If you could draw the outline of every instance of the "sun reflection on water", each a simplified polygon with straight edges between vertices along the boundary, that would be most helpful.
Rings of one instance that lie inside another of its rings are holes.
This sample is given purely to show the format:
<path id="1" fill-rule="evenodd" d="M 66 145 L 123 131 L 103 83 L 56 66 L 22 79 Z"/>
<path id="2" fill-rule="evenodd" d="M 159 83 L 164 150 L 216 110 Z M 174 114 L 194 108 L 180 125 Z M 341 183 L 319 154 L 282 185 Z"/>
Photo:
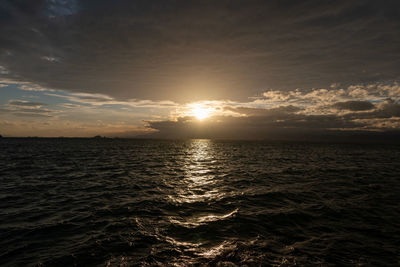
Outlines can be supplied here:
<path id="1" fill-rule="evenodd" d="M 217 186 L 215 186 L 218 181 L 215 178 L 215 174 L 216 163 L 212 146 L 212 141 L 207 139 L 193 139 L 190 143 L 182 166 L 185 174 L 178 187 L 176 187 L 176 195 L 171 197 L 173 201 L 180 203 L 189 203 L 209 201 L 222 197 L 222 193 L 219 192 Z"/>
<path id="2" fill-rule="evenodd" d="M 176 233 L 172 232 L 166 237 L 166 241 L 177 246 L 182 246 L 187 253 L 193 253 L 201 257 L 208 258 L 219 254 L 226 249 L 225 241 L 218 243 L 211 242 L 201 236 L 208 233 L 195 232 L 199 226 L 214 223 L 232 218 L 238 213 L 238 208 L 234 208 L 227 210 L 223 210 L 213 209 L 214 204 L 218 201 L 222 200 L 229 192 L 223 191 L 224 177 L 221 173 L 221 167 L 213 141 L 206 139 L 194 139 L 188 143 L 179 164 L 182 169 L 183 176 L 178 177 L 173 181 L 173 185 L 169 184 L 173 189 L 167 198 L 175 205 L 185 210 L 185 215 L 179 214 L 169 216 L 168 220 L 170 224 L 178 226 L 184 229 L 191 229 L 191 234 L 183 237 L 179 235 L 175 236 Z"/>

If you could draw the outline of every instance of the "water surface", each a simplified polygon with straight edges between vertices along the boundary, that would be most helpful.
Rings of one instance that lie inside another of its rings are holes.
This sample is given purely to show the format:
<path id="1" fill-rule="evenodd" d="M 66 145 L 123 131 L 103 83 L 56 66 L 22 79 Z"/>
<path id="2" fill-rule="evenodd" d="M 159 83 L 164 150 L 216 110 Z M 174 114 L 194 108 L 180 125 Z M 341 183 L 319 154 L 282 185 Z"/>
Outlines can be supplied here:
<path id="1" fill-rule="evenodd" d="M 0 144 L 0 264 L 11 266 L 21 265 L 63 266 L 150 265 L 218 265 L 222 266 L 261 265 L 283 266 L 302 265 L 392 266 L 400 264 L 400 183 L 400 147 L 387 145 L 310 144 L 198 140 L 173 141 L 93 139 L 1 139 Z"/>

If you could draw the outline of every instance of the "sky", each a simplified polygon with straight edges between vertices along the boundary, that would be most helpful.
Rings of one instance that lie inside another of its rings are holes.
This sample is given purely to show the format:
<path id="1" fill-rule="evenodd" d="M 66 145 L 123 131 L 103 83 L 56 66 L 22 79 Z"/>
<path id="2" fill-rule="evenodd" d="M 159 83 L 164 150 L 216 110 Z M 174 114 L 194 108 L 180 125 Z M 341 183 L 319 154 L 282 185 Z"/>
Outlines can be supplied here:
<path id="1" fill-rule="evenodd" d="M 0 134 L 4 136 L 87 137 L 98 135 L 113 137 L 258 139 L 321 139 L 330 136 L 397 134 L 400 130 L 400 2 L 391 0 L 379 1 L 291 1 L 287 0 L 265 1 L 250 0 L 246 1 L 224 0 L 216 1 L 164 0 L 160 1 L 96 0 L 4 0 L 0 2 Z"/>

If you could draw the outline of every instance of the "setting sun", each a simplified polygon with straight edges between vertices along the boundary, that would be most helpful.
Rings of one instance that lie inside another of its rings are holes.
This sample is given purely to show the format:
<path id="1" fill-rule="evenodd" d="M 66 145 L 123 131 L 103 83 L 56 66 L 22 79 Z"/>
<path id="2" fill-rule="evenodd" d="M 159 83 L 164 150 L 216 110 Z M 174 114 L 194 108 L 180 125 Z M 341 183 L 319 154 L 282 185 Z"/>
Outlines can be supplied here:
<path id="1" fill-rule="evenodd" d="M 206 118 L 210 117 L 211 113 L 211 111 L 209 109 L 200 107 L 197 107 L 192 110 L 193 116 L 195 116 L 197 119 L 202 120 Z"/>

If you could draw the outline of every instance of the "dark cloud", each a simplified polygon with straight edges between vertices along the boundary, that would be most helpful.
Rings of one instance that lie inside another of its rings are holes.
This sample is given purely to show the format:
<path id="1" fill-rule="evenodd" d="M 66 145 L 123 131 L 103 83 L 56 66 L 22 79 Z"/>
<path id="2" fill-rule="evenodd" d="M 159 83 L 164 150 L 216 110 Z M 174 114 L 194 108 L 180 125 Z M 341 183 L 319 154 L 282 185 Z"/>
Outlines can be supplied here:
<path id="1" fill-rule="evenodd" d="M 400 117 L 400 103 L 389 100 L 381 105 L 380 109 L 378 111 L 379 113 L 384 115 L 386 117 Z"/>
<path id="2" fill-rule="evenodd" d="M 234 116 L 224 116 L 214 117 L 204 123 L 191 117 L 181 117 L 174 121 L 148 121 L 149 128 L 159 131 L 156 133 L 150 134 L 149 137 L 162 138 L 210 138 L 233 139 L 290 139 L 299 140 L 304 137 L 305 139 L 318 136 L 322 138 L 327 135 L 339 135 L 343 137 L 347 134 L 356 132 L 365 134 L 372 131 L 380 131 L 378 132 L 391 131 L 394 129 L 400 130 L 400 104 L 392 101 L 388 101 L 377 105 L 377 109 L 373 109 L 363 112 L 354 112 L 343 115 L 336 114 L 316 115 L 297 113 L 302 110 L 294 107 L 287 106 L 270 109 L 244 108 L 245 107 L 229 108 L 225 109 L 237 112 L 247 116 L 232 117 Z M 358 108 L 353 111 L 359 111 Z"/>
<path id="3" fill-rule="evenodd" d="M 349 114 L 345 115 L 346 118 L 353 119 L 382 119 L 396 117 L 400 117 L 400 103 L 396 102 L 392 100 L 389 100 L 385 102 L 378 105 L 377 109 L 372 111 L 363 113 L 355 114 Z M 400 124 L 399 127 L 400 129 Z"/>
<path id="4" fill-rule="evenodd" d="M 243 99 L 269 88 L 281 90 L 300 88 L 327 87 L 330 83 L 338 82 L 342 84 L 400 79 L 400 3 L 396 1 L 315 1 L 257 1 L 190 1 L 186 0 L 162 1 L 48 0 L 3 0 L 0 4 L 0 65 L 5 68 L 2 75 L 7 78 L 33 82 L 42 86 L 79 92 L 107 94 L 119 99 L 134 98 L 139 99 L 191 101 L 201 99 Z"/>
<path id="5" fill-rule="evenodd" d="M 303 134 L 318 134 L 322 132 L 327 132 L 327 127 L 347 128 L 351 128 L 363 126 L 363 123 L 356 123 L 349 121 L 344 121 L 334 116 L 302 116 L 300 115 L 286 116 L 281 115 L 274 118 L 257 116 L 247 117 L 229 117 L 217 118 L 216 121 L 204 123 L 188 118 L 181 118 L 176 121 L 169 121 L 149 122 L 150 127 L 159 131 L 158 133 L 148 135 L 148 137 L 161 138 L 197 138 L 242 139 L 277 139 L 298 138 Z"/>
<path id="6" fill-rule="evenodd" d="M 372 108 L 376 107 L 370 102 L 366 101 L 347 101 L 345 102 L 338 102 L 332 105 L 333 108 L 340 110 L 361 111 L 374 109 Z"/>

